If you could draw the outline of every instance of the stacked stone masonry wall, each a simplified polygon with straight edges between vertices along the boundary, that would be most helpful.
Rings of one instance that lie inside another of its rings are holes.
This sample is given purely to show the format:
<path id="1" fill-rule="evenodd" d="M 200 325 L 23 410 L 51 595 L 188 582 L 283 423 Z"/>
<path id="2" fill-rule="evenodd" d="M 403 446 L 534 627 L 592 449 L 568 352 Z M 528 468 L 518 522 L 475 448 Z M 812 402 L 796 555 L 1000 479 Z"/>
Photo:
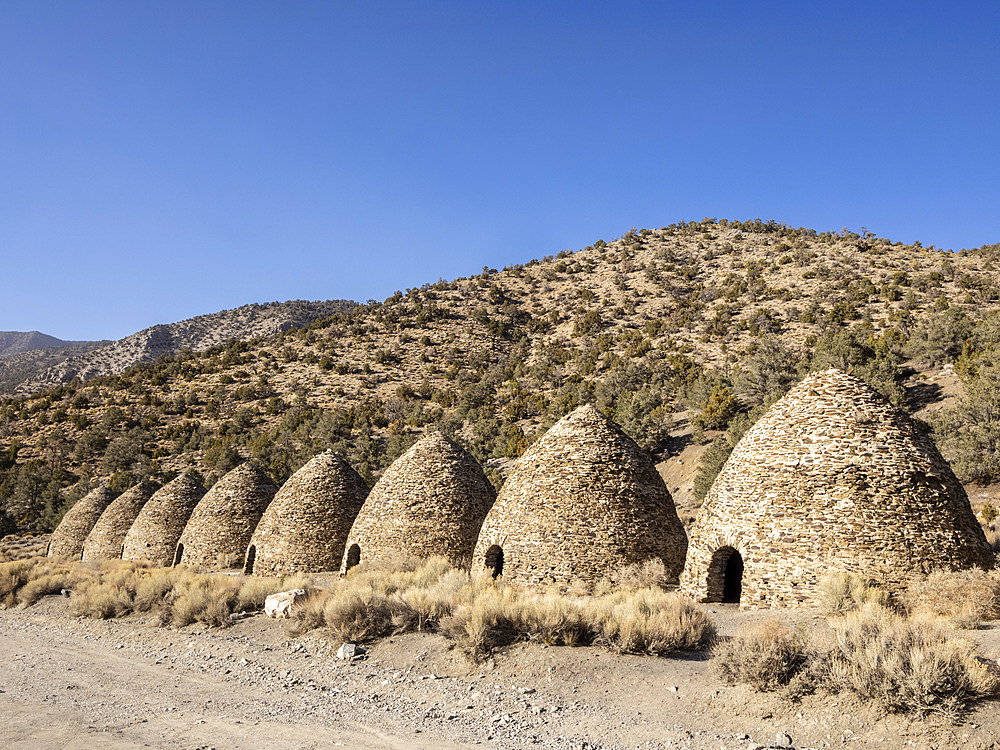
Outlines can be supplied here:
<path id="1" fill-rule="evenodd" d="M 121 559 L 125 538 L 136 518 L 155 490 L 153 484 L 143 481 L 124 492 L 111 503 L 106 508 L 85 541 L 82 557 L 83 562 L 97 562 L 108 560 Z"/>
<path id="2" fill-rule="evenodd" d="M 579 408 L 558 422 L 519 459 L 511 471 L 483 525 L 474 555 L 473 572 L 481 575 L 491 563 L 486 554 L 495 545 L 503 550 L 503 579 L 513 583 L 538 588 L 557 587 L 561 589 L 589 587 L 623 567 L 655 558 L 662 559 L 670 575 L 676 579 L 684 564 L 687 539 L 671 497 L 650 457 L 611 421 L 590 405 Z"/>
<path id="3" fill-rule="evenodd" d="M 259 575 L 280 575 L 298 572 L 319 572 L 339 569 L 344 555 L 346 540 L 352 525 L 366 499 L 369 490 L 363 479 L 339 456 L 330 450 L 310 460 L 282 486 L 264 513 L 249 543 L 253 553 L 252 572 Z"/>
<path id="4" fill-rule="evenodd" d="M 349 534 L 343 566 L 345 570 L 352 545 L 358 545 L 361 562 L 393 556 L 411 556 L 423 558 L 438 555 L 446 557 L 453 565 L 468 568 L 481 524 L 496 496 L 481 468 L 467 452 L 439 432 L 424 437 L 388 467 L 371 492 L 360 511 Z"/>
<path id="5" fill-rule="evenodd" d="M 693 531 L 681 588 L 701 601 L 720 601 L 724 557 L 729 548 L 739 551 L 744 563 L 741 604 L 746 607 L 798 606 L 815 603 L 822 576 L 833 570 L 852 572 L 897 590 L 913 575 L 935 570 L 993 566 L 994 557 L 963 488 L 931 440 L 910 419 L 857 380 L 837 369 L 810 375 L 768 411 L 743 437 L 718 475 L 702 507 Z"/>
<path id="6" fill-rule="evenodd" d="M 201 483 L 185 472 L 174 479 L 155 492 L 139 513 L 125 537 L 123 559 L 135 561 L 147 561 L 156 566 L 163 567 L 171 565 L 179 539 L 195 507 L 205 493 Z"/>
<path id="7" fill-rule="evenodd" d="M 239 566 L 255 529 L 264 511 L 278 489 L 259 467 L 247 462 L 236 467 L 218 481 L 197 504 L 178 542 L 182 549 L 180 563 L 207 568 L 221 569 Z"/>
<path id="8" fill-rule="evenodd" d="M 75 503 L 67 512 L 51 536 L 48 552 L 48 556 L 56 559 L 73 560 L 81 559 L 85 541 L 106 508 L 114 501 L 115 496 L 106 484 L 101 484 Z"/>

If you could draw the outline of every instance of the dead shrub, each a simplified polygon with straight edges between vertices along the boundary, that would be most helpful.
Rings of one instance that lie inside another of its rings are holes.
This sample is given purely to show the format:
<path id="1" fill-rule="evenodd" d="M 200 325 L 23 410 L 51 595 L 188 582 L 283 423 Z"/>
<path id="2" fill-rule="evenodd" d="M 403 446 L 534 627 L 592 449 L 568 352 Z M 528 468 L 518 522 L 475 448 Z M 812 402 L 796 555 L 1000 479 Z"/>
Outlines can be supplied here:
<path id="1" fill-rule="evenodd" d="M 127 589 L 115 584 L 103 581 L 98 575 L 81 583 L 71 595 L 71 608 L 75 615 L 103 619 L 108 619 L 125 615 L 132 611 L 132 597 Z"/>
<path id="2" fill-rule="evenodd" d="M 485 585 L 471 601 L 460 606 L 446 625 L 446 631 L 463 645 L 471 658 L 477 662 L 482 661 L 498 649 L 508 646 L 525 637 L 520 618 L 516 591 L 501 585 Z"/>
<path id="3" fill-rule="evenodd" d="M 662 559 L 658 558 L 652 558 L 643 562 L 628 565 L 612 573 L 607 580 L 599 582 L 594 592 L 598 594 L 608 594 L 618 591 L 631 591 L 652 588 L 665 588 L 673 582 Z"/>
<path id="4" fill-rule="evenodd" d="M 839 615 L 854 611 L 867 604 L 889 605 L 890 598 L 888 593 L 868 580 L 852 573 L 833 571 L 819 581 L 819 605 L 822 612 L 827 615 Z"/>
<path id="5" fill-rule="evenodd" d="M 713 650 L 712 667 L 717 676 L 728 684 L 745 683 L 758 692 L 770 692 L 787 688 L 801 671 L 806 667 L 810 659 L 808 640 L 802 631 L 794 631 L 774 620 L 769 620 L 737 636 L 721 642 Z"/>
<path id="6" fill-rule="evenodd" d="M 33 560 L 19 560 L 14 562 L 0 563 L 0 604 L 11 606 L 15 603 L 17 591 L 28 582 L 31 571 L 35 564 Z"/>
<path id="7" fill-rule="evenodd" d="M 342 594 L 328 597 L 324 609 L 324 620 L 327 628 L 340 641 L 355 643 L 366 643 L 397 632 L 405 616 L 403 611 L 405 607 L 401 601 L 369 587 L 370 588 L 354 588 Z"/>
<path id="8" fill-rule="evenodd" d="M 27 581 L 17 593 L 16 598 L 20 605 L 26 607 L 35 603 L 44 596 L 58 594 L 64 589 L 71 590 L 76 587 L 79 583 L 92 575 L 90 571 L 62 563 L 54 563 L 44 562 L 35 565 L 29 572 Z"/>
<path id="9" fill-rule="evenodd" d="M 606 598 L 575 599 L 555 594 L 538 595 L 499 585 L 487 585 L 476 592 L 471 602 L 458 607 L 448 626 L 450 634 L 461 642 L 474 660 L 480 661 L 499 649 L 518 641 L 535 640 L 551 645 L 575 646 L 597 643 L 617 652 L 665 655 L 681 650 L 699 650 L 706 647 L 714 635 L 714 628 L 709 617 L 683 598 L 654 589 L 620 593 Z"/>
<path id="10" fill-rule="evenodd" d="M 833 623 L 838 646 L 831 660 L 831 678 L 838 686 L 851 689 L 861 697 L 874 702 L 888 712 L 938 713 L 955 719 L 974 701 L 1000 693 L 1000 683 L 995 664 L 980 657 L 973 643 L 963 640 L 950 640 L 943 629 L 931 622 L 905 618 L 883 608 L 871 605 Z"/>
<path id="11" fill-rule="evenodd" d="M 599 635 L 598 642 L 617 652 L 626 653 L 642 653 L 663 656 L 679 651 L 696 651 L 705 649 L 714 639 L 715 629 L 710 617 L 686 599 L 655 589 L 646 589 L 633 592 L 622 592 L 590 605 L 591 618 Z"/>
<path id="12" fill-rule="evenodd" d="M 134 610 L 140 612 L 146 612 L 164 609 L 170 593 L 178 586 L 191 579 L 193 575 L 186 567 L 165 568 L 153 570 L 141 576 L 137 582 L 134 599 Z"/>
<path id="13" fill-rule="evenodd" d="M 281 580 L 277 579 L 252 576 L 243 578 L 238 590 L 236 606 L 236 612 L 247 612 L 263 610 L 266 598 L 270 595 L 286 589 Z"/>
<path id="14" fill-rule="evenodd" d="M 974 629 L 982 626 L 983 621 L 1000 619 L 1000 570 L 988 571 L 974 568 L 960 571 L 935 571 L 925 578 L 913 580 L 902 596 L 902 602 L 911 614 L 927 614 L 950 618 L 955 626 L 964 629 Z"/>
<path id="15" fill-rule="evenodd" d="M 300 636 L 310 631 L 324 627 L 326 623 L 324 611 L 330 594 L 329 590 L 316 590 L 310 594 L 293 609 L 294 620 L 292 630 L 293 635 Z"/>
<path id="16" fill-rule="evenodd" d="M 172 590 L 166 601 L 169 605 L 169 617 L 175 626 L 182 627 L 197 621 L 216 628 L 231 624 L 231 615 L 238 599 L 239 583 L 225 576 L 199 575 L 181 581 Z"/>

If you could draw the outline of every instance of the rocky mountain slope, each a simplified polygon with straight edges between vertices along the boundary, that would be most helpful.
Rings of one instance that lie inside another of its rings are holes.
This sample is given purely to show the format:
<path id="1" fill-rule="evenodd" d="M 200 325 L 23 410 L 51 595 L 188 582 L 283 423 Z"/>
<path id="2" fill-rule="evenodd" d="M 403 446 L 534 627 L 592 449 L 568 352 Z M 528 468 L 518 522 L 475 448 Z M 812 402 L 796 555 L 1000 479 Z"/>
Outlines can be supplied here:
<path id="1" fill-rule="evenodd" d="M 705 220 L 640 231 L 528 263 L 401 291 L 381 303 L 345 308 L 269 339 L 237 342 L 182 353 L 94 379 L 0 402 L 0 492 L 10 526 L 47 528 L 95 476 L 109 476 L 119 488 L 145 475 L 162 481 L 185 467 L 196 467 L 210 480 L 247 456 L 259 461 L 278 482 L 326 447 L 338 451 L 369 481 L 428 429 L 441 429 L 467 446 L 499 485 L 505 467 L 547 427 L 580 403 L 593 402 L 656 456 L 683 513 L 697 502 L 694 476 L 725 439 L 809 370 L 834 366 L 851 370 L 904 408 L 931 418 L 971 419 L 948 410 L 976 389 L 955 380 L 991 371 L 987 353 L 1000 350 L 1000 324 L 991 332 L 1000 310 L 1000 245 L 953 253 L 890 241 L 865 232 L 819 232 L 772 223 Z M 1000 473 L 1000 437 L 950 424 L 935 436 L 964 479 L 981 483 Z M 145 351 L 159 341 L 152 328 L 137 350 Z M 978 444 L 955 444 L 958 435 L 974 435 Z M 83 377 L 108 369 L 76 367 Z M 59 370 L 49 382 L 66 382 Z M 995 465 L 982 458 L 995 451 Z"/>
<path id="2" fill-rule="evenodd" d="M 36 331 L 25 332 L 13 331 L 0 331 L 0 359 L 35 349 L 48 348 L 55 348 L 90 343 L 77 341 L 64 341 L 55 337 Z"/>
<path id="3" fill-rule="evenodd" d="M 117 341 L 96 343 L 92 346 L 80 346 L 60 351 L 45 350 L 45 355 L 24 356 L 0 372 L 0 385 L 20 394 L 28 394 L 78 378 L 85 380 L 101 375 L 115 374 L 142 362 L 151 362 L 162 356 L 171 356 L 186 350 L 198 352 L 229 341 L 271 337 L 286 330 L 306 325 L 316 320 L 350 308 L 354 303 L 336 300 L 321 302 L 294 301 L 279 303 L 245 305 L 235 309 L 196 317 L 176 323 L 157 325 Z M 15 372 L 22 378 L 15 383 Z"/>

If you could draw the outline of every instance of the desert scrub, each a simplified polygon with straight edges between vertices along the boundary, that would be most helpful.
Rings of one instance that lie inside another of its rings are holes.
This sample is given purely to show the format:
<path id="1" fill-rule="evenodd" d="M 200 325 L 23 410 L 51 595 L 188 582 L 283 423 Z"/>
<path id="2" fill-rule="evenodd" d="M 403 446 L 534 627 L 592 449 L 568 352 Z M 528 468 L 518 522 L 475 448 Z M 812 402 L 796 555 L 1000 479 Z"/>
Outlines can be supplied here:
<path id="1" fill-rule="evenodd" d="M 32 605 L 45 595 L 60 593 L 64 589 L 71 589 L 96 573 L 92 570 L 76 564 L 53 561 L 46 558 L 34 558 L 0 565 L 0 604 L 7 606 L 19 605 L 24 607 Z"/>
<path id="2" fill-rule="evenodd" d="M 945 630 L 933 622 L 906 618 L 876 605 L 870 605 L 833 623 L 838 646 L 831 659 L 831 680 L 838 687 L 851 689 L 862 698 L 873 701 L 888 712 L 940 713 L 954 720 L 975 700 L 1000 695 L 1000 677 L 996 663 L 982 658 L 970 641 L 949 639 Z"/>
<path id="3" fill-rule="evenodd" d="M 927 614 L 949 618 L 954 626 L 964 629 L 973 629 L 981 627 L 984 621 L 1000 619 L 1000 571 L 994 570 L 988 572 L 976 568 L 962 571 L 935 571 L 925 578 L 913 580 L 902 595 L 902 602 L 911 614 Z"/>
<path id="4" fill-rule="evenodd" d="M 819 581 L 819 605 L 822 612 L 827 615 L 838 615 L 853 611 L 867 604 L 876 604 L 888 607 L 890 598 L 886 591 L 874 585 L 869 581 L 855 574 L 834 570 Z"/>
<path id="5" fill-rule="evenodd" d="M 22 606 L 29 606 L 35 603 L 44 596 L 60 593 L 64 590 L 72 590 L 94 573 L 70 564 L 45 562 L 37 564 L 31 569 L 28 580 L 17 593 L 17 601 Z"/>
<path id="6" fill-rule="evenodd" d="M 125 615 L 131 612 L 133 599 L 128 589 L 120 585 L 102 581 L 100 577 L 95 576 L 86 580 L 71 594 L 71 608 L 74 614 L 93 618 L 108 619 Z"/>
<path id="7" fill-rule="evenodd" d="M 296 631 L 301 632 L 325 627 L 336 639 L 353 642 L 369 642 L 393 634 L 414 631 L 428 631 L 437 629 L 442 619 L 448 617 L 459 603 L 471 595 L 471 579 L 467 573 L 453 569 L 443 557 L 435 557 L 423 561 L 403 558 L 366 563 L 353 568 L 330 589 L 314 593 L 296 609 Z"/>
<path id="8" fill-rule="evenodd" d="M 671 583 L 676 584 L 676 577 L 672 581 L 662 559 L 658 558 L 652 558 L 641 563 L 635 563 L 621 568 L 596 584 L 594 593 L 598 595 L 608 594 L 621 590 L 627 591 L 650 588 L 664 588 Z"/>
<path id="9" fill-rule="evenodd" d="M 677 651 L 697 651 L 706 648 L 714 636 L 715 629 L 710 618 L 691 603 L 675 595 L 652 589 L 620 593 L 606 597 L 571 598 L 557 594 L 536 594 L 495 584 L 482 586 L 471 602 L 457 608 L 448 630 L 465 648 L 474 660 L 482 660 L 498 649 L 518 641 L 534 640 L 551 645 L 581 645 L 598 644 L 617 652 L 668 655 Z"/>
<path id="10" fill-rule="evenodd" d="M 553 645 L 588 645 L 596 635 L 592 621 L 585 617 L 581 602 L 556 594 L 529 594 L 501 584 L 481 583 L 479 589 L 471 600 L 457 608 L 454 615 L 446 624 L 446 632 L 461 644 L 471 658 L 479 663 L 497 650 L 519 641 L 536 640 Z"/>
<path id="11" fill-rule="evenodd" d="M 954 720 L 975 700 L 1000 695 L 1000 666 L 980 656 L 972 642 L 950 639 L 945 630 L 930 620 L 910 619 L 877 604 L 867 604 L 856 611 L 831 620 L 834 642 L 828 649 L 813 648 L 803 632 L 794 631 L 772 621 L 718 645 L 713 654 L 713 668 L 717 675 L 729 684 L 744 683 L 759 691 L 784 690 L 793 698 L 821 689 L 831 692 L 847 690 L 887 712 L 939 713 Z"/>
<path id="12" fill-rule="evenodd" d="M 12 562 L 0 563 L 0 603 L 4 606 L 12 606 L 16 601 L 17 592 L 28 582 L 31 571 L 37 561 L 33 560 L 21 560 Z"/>
<path id="13" fill-rule="evenodd" d="M 161 624 L 186 625 L 197 621 L 216 628 L 230 624 L 233 614 L 260 610 L 267 596 L 278 591 L 312 586 L 312 578 L 303 575 L 281 578 L 247 577 L 197 573 L 185 566 L 152 570 L 143 563 L 108 561 L 97 567 L 80 563 L 53 562 L 43 558 L 0 564 L 0 604 L 29 606 L 43 596 L 67 589 L 71 591 L 71 609 L 76 615 L 106 619 L 134 613 L 155 612 Z"/>
<path id="14" fill-rule="evenodd" d="M 767 692 L 788 689 L 795 695 L 809 692 L 807 686 L 799 684 L 792 687 L 794 683 L 800 683 L 810 663 L 819 664 L 822 660 L 816 652 L 811 649 L 805 631 L 793 630 L 772 619 L 745 631 L 739 635 L 720 642 L 712 652 L 712 668 L 716 675 L 728 684 L 745 683 L 758 692 Z"/>
<path id="15" fill-rule="evenodd" d="M 487 579 L 472 580 L 468 573 L 452 568 L 443 557 L 421 561 L 397 560 L 363 564 L 354 568 L 327 590 L 315 593 L 295 609 L 296 632 L 325 628 L 334 638 L 347 642 L 371 642 L 388 635 L 417 631 L 440 631 L 460 644 L 474 661 L 484 660 L 497 650 L 520 641 L 569 646 L 599 644 L 618 652 L 665 655 L 679 650 L 703 650 L 715 635 L 711 619 L 691 602 L 657 588 L 619 591 L 606 597 L 576 597 L 555 593 L 535 593 Z M 658 566 L 637 566 L 630 580 L 659 580 L 664 571 Z"/>
<path id="16" fill-rule="evenodd" d="M 624 653 L 641 653 L 665 656 L 678 651 L 700 651 L 708 647 L 715 636 L 714 624 L 709 616 L 689 601 L 677 595 L 654 589 L 642 589 L 637 591 L 617 593 L 604 599 L 598 599 L 588 604 L 587 611 L 598 633 L 597 641 L 612 650 Z"/>

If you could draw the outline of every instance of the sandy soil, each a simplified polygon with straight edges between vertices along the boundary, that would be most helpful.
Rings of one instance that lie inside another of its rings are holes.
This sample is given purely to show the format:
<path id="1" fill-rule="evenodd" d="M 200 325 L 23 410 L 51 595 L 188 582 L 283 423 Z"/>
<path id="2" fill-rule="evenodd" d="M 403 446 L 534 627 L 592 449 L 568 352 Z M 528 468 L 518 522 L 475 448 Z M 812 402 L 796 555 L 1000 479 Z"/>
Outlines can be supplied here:
<path id="1" fill-rule="evenodd" d="M 473 665 L 442 636 L 410 635 L 390 639 L 372 648 L 365 659 L 345 663 L 334 656 L 337 645 L 316 634 L 293 639 L 287 623 L 255 615 L 223 630 L 161 628 L 137 616 L 117 621 L 93 621 L 71 617 L 66 599 L 51 596 L 28 610 L 0 610 L 0 748 L 192 748 L 445 748 L 690 748 L 694 750 L 747 750 L 773 744 L 778 731 L 790 735 L 796 748 L 1000 748 L 1000 715 L 995 704 L 979 707 L 957 726 L 935 718 L 886 717 L 846 696 L 811 697 L 798 704 L 722 684 L 712 676 L 704 656 L 667 659 L 614 655 L 595 648 L 546 648 L 533 644 L 521 644 L 487 665 Z M 776 614 L 711 607 L 722 634 Z M 820 617 L 787 611 L 776 616 L 819 632 L 826 627 Z M 1000 629 L 974 633 L 987 652 L 1000 650 Z"/>

